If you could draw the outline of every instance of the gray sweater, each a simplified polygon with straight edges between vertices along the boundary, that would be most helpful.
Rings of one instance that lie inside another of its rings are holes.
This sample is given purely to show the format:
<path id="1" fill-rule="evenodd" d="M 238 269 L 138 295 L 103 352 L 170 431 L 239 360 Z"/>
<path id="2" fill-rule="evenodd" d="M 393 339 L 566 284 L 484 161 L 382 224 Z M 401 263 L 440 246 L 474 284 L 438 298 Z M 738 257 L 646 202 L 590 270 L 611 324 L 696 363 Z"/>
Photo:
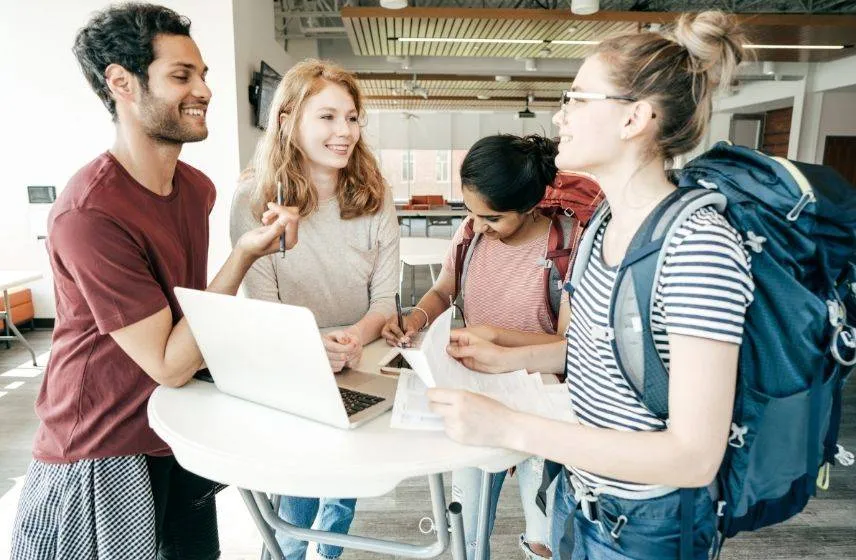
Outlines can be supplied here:
<path id="1" fill-rule="evenodd" d="M 353 325 L 371 310 L 390 318 L 395 312 L 394 295 L 398 289 L 399 249 L 399 229 L 391 191 L 387 191 L 382 209 L 376 215 L 366 215 L 348 220 L 341 219 L 338 201 L 334 198 L 320 203 L 315 212 L 299 221 L 298 244 L 282 258 L 278 252 L 258 259 L 246 275 L 242 284 L 245 295 L 251 298 L 307 307 L 313 312 L 320 328 Z M 252 180 L 239 184 L 232 202 L 230 221 L 231 242 L 233 246 L 242 234 L 261 225 L 252 215 L 250 200 Z"/>

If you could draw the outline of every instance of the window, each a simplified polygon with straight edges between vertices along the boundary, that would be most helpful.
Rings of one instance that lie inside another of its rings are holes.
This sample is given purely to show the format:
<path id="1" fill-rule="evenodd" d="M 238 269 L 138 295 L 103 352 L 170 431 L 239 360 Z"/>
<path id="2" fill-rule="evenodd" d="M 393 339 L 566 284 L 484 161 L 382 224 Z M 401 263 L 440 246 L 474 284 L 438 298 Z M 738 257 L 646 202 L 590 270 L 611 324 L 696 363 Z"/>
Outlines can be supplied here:
<path id="1" fill-rule="evenodd" d="M 438 182 L 449 182 L 450 178 L 449 167 L 449 151 L 441 150 L 436 151 L 435 172 L 435 180 Z"/>
<path id="2" fill-rule="evenodd" d="M 412 182 L 414 177 L 414 165 L 413 154 L 411 150 L 404 150 L 402 153 L 402 166 L 401 177 L 403 182 Z"/>

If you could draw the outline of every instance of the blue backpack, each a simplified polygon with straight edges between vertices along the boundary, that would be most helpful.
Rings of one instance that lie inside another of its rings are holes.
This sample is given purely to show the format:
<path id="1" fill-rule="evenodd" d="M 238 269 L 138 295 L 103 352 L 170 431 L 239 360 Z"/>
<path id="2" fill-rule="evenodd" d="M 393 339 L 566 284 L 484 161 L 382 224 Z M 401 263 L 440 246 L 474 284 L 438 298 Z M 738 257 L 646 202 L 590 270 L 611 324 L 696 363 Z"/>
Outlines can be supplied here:
<path id="1" fill-rule="evenodd" d="M 853 455 L 837 444 L 843 384 L 856 365 L 856 190 L 831 168 L 770 157 L 750 149 L 721 142 L 688 164 L 674 177 L 679 187 L 654 210 L 637 232 L 618 271 L 610 307 L 611 342 L 620 370 L 648 409 L 660 418 L 668 418 L 668 372 L 657 352 L 651 326 L 652 297 L 671 235 L 696 209 L 715 205 L 741 234 L 752 258 L 751 268 L 755 284 L 754 301 L 747 310 L 738 368 L 738 377 L 731 432 L 723 462 L 711 490 L 718 502 L 719 528 L 723 538 L 780 522 L 800 512 L 818 487 L 826 488 L 830 464 L 837 458 L 842 464 L 853 464 Z M 569 288 L 578 286 L 589 259 L 595 234 L 610 211 L 605 202 L 594 216 L 580 245 Z M 681 559 L 690 559 L 692 550 L 692 490 L 681 490 Z"/>

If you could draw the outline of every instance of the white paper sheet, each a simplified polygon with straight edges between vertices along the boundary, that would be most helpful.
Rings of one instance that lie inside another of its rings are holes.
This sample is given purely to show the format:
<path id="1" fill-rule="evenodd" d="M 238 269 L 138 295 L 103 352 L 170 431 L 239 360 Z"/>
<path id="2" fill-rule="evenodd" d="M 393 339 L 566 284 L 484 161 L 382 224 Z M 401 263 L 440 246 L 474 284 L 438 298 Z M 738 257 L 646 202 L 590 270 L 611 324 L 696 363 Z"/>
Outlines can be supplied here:
<path id="1" fill-rule="evenodd" d="M 485 395 L 495 399 L 512 409 L 566 421 L 574 421 L 567 390 L 563 385 L 546 387 L 542 382 L 540 374 L 529 374 L 524 370 L 500 374 L 484 374 L 471 370 L 447 354 L 446 349 L 451 331 L 451 310 L 447 310 L 436 319 L 424 334 L 419 348 L 401 349 L 401 353 L 413 369 L 415 375 L 405 370 L 400 377 L 394 405 L 391 426 L 410 429 L 443 429 L 439 417 L 430 412 L 426 393 L 427 387 L 462 389 Z"/>

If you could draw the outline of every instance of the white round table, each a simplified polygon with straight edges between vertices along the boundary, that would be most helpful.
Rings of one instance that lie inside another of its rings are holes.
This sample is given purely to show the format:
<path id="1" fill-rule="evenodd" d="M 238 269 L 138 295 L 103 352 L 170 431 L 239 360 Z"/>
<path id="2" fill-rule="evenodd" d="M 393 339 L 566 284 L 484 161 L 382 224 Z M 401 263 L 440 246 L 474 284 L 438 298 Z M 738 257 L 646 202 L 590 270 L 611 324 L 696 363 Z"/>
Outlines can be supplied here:
<path id="1" fill-rule="evenodd" d="M 161 386 L 155 390 L 148 403 L 148 414 L 151 427 L 171 448 L 180 464 L 188 470 L 215 481 L 238 487 L 268 547 L 274 554 L 278 552 L 272 529 L 284 531 L 297 538 L 381 552 L 424 558 L 440 554 L 448 546 L 450 525 L 446 515 L 442 473 L 465 467 L 480 467 L 487 473 L 501 471 L 524 460 L 525 454 L 504 449 L 465 446 L 454 442 L 441 432 L 391 429 L 389 412 L 353 430 L 338 429 L 221 393 L 213 384 L 195 380 L 178 389 Z M 349 535 L 328 534 L 287 525 L 276 516 L 270 501 L 265 495 L 375 497 L 391 492 L 402 480 L 417 476 L 429 476 L 438 542 L 426 547 Z M 390 349 L 380 340 L 365 347 L 360 371 L 376 372 L 378 360 Z M 487 512 L 488 492 L 484 492 L 479 512 Z M 486 522 L 480 519 L 479 528 L 487 532 Z M 489 479 L 486 473 L 483 488 Z"/>

